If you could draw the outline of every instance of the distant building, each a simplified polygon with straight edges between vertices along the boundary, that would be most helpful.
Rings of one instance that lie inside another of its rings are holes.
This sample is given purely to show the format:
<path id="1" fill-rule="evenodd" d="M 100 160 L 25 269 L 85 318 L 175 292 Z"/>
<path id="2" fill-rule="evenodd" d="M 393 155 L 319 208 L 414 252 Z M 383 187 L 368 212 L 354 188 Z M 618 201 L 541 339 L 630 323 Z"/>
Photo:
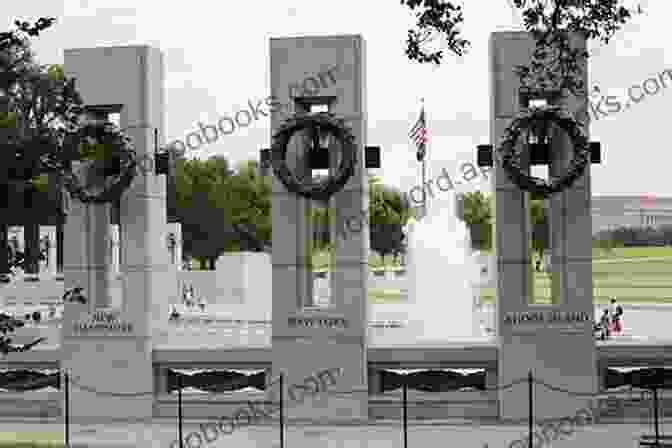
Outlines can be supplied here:
<path id="1" fill-rule="evenodd" d="M 672 225 L 672 197 L 638 196 L 592 196 L 592 230 L 594 235 L 600 231 L 613 229 L 619 227 L 657 227 L 663 225 Z"/>

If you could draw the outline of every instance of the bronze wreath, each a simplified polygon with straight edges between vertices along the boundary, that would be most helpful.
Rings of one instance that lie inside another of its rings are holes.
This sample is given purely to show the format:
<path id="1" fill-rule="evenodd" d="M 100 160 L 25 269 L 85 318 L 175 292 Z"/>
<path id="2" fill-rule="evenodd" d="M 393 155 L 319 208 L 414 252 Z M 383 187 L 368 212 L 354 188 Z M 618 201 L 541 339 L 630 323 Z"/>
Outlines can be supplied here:
<path id="1" fill-rule="evenodd" d="M 354 137 L 349 128 L 345 127 L 345 121 L 329 113 L 320 113 L 308 115 L 304 114 L 292 116 L 282 125 L 273 137 L 271 161 L 274 173 L 289 191 L 313 200 L 326 201 L 345 186 L 347 182 L 354 174 L 357 161 L 357 148 Z M 303 183 L 291 172 L 285 161 L 288 143 L 293 134 L 300 130 L 317 126 L 330 133 L 341 143 L 343 155 L 340 165 L 335 176 L 329 176 L 325 181 L 317 182 Z"/>
<path id="2" fill-rule="evenodd" d="M 589 141 L 582 131 L 579 123 L 568 113 L 560 107 L 553 107 L 525 109 L 516 117 L 505 131 L 502 142 L 496 152 L 509 179 L 522 190 L 544 198 L 567 189 L 582 175 L 591 159 L 591 153 Z M 527 148 L 527 144 L 519 145 L 515 144 L 523 129 L 529 128 L 532 123 L 539 120 L 550 121 L 565 131 L 571 139 L 574 149 L 574 155 L 566 172 L 562 176 L 550 178 L 548 182 L 543 179 L 526 174 L 522 168 L 521 155 Z"/>
<path id="3" fill-rule="evenodd" d="M 131 138 L 110 123 L 88 123 L 69 136 L 68 154 L 64 157 L 68 168 L 62 171 L 63 184 L 66 190 L 75 198 L 84 203 L 110 203 L 119 199 L 132 182 L 135 176 L 137 162 L 135 156 L 135 151 Z M 102 172 L 104 178 L 103 192 L 92 193 L 72 170 L 71 162 L 78 161 L 89 164 L 86 168 Z"/>

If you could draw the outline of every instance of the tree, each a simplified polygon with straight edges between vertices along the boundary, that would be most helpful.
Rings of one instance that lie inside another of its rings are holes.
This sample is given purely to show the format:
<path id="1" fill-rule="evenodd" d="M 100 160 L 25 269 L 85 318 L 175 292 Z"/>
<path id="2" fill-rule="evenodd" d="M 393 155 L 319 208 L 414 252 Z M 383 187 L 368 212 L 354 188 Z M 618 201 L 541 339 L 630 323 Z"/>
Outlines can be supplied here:
<path id="1" fill-rule="evenodd" d="M 399 223 L 394 223 L 390 224 L 371 224 L 370 231 L 370 248 L 379 254 L 384 259 L 385 255 L 403 253 L 405 249 L 404 243 L 405 237 L 403 230 L 403 226 Z"/>
<path id="2" fill-rule="evenodd" d="M 513 0 L 515 7 L 521 10 L 526 30 L 533 33 L 543 48 L 551 44 L 549 37 L 560 35 L 565 30 L 570 30 L 584 34 L 588 38 L 599 38 L 607 44 L 611 38 L 632 15 L 642 13 L 641 4 L 631 11 L 620 4 L 620 0 L 599 0 L 595 1 L 575 0 L 556 0 L 551 3 L 553 7 L 549 9 L 547 0 Z M 464 55 L 470 45 L 469 41 L 461 37 L 460 25 L 464 23 L 463 7 L 454 0 L 401 0 L 400 4 L 405 6 L 414 14 L 416 21 L 414 28 L 408 31 L 405 51 L 409 60 L 421 63 L 433 63 L 440 66 L 444 56 L 443 50 L 430 50 L 430 44 L 437 38 L 442 39 L 446 50 L 458 56 Z"/>
<path id="3" fill-rule="evenodd" d="M 492 202 L 490 197 L 479 191 L 463 193 L 459 199 L 462 205 L 462 219 L 469 228 L 472 242 L 472 247 L 482 250 L 491 250 L 492 246 Z"/>
<path id="4" fill-rule="evenodd" d="M 400 191 L 390 186 L 384 185 L 378 177 L 370 177 L 369 182 L 369 208 L 370 242 L 371 250 L 379 253 L 383 259 L 387 254 L 395 254 L 395 258 L 405 251 L 405 237 L 403 228 L 411 214 L 411 210 L 409 205 L 402 195 Z"/>
<path id="5" fill-rule="evenodd" d="M 223 223 L 220 215 L 213 205 L 213 191 L 218 182 L 221 183 L 220 176 L 227 176 L 232 173 L 225 158 L 219 157 L 207 161 L 178 159 L 176 163 L 176 204 L 178 216 L 182 225 L 184 253 L 192 256 L 200 260 L 201 264 L 209 260 L 211 268 L 214 268 L 214 260 L 222 251 L 221 242 Z"/>
<path id="6" fill-rule="evenodd" d="M 3 103 L 0 107 L 0 130 L 2 141 L 0 148 L 0 194 L 5 198 L 9 196 L 11 185 L 19 186 L 23 191 L 26 206 L 30 209 L 35 192 L 45 189 L 46 182 L 45 173 L 57 173 L 64 168 L 57 163 L 66 135 L 75 131 L 83 111 L 81 99 L 74 87 L 74 81 L 66 79 L 61 66 L 40 66 L 34 60 L 28 37 L 34 37 L 54 23 L 54 18 L 41 18 L 33 26 L 26 22 L 15 21 L 17 29 L 0 34 L 0 91 L 4 92 Z M 6 274 L 12 270 L 8 264 L 8 254 L 6 242 L 7 224 L 0 221 L 0 274 Z M 27 247 L 30 253 L 26 260 L 29 270 L 36 271 L 40 248 L 32 241 Z M 30 230 L 36 234 L 35 226 L 40 225 L 35 221 Z"/>
<path id="7" fill-rule="evenodd" d="M 226 204 L 230 212 L 231 223 L 240 236 L 248 242 L 246 249 L 269 250 L 271 242 L 271 196 L 272 186 L 270 178 L 259 174 L 259 165 L 257 161 L 249 160 L 238 165 L 237 173 L 229 178 L 225 190 L 228 195 Z"/>
<path id="8" fill-rule="evenodd" d="M 400 191 L 390 186 L 384 185 L 379 177 L 369 177 L 368 181 L 369 187 L 369 206 L 366 220 L 358 215 L 362 225 L 366 225 L 367 220 L 369 224 L 370 242 L 370 249 L 384 256 L 390 254 L 394 254 L 396 258 L 399 254 L 404 252 L 405 248 L 403 243 L 405 236 L 402 230 L 411 213 L 410 204 L 406 201 Z M 332 219 L 333 212 L 322 204 L 315 202 L 312 210 L 314 245 L 314 250 L 329 250 L 333 248 L 332 238 L 338 238 L 340 235 L 330 235 L 329 224 Z M 346 223 L 345 232 L 351 232 Z"/>
<path id="9" fill-rule="evenodd" d="M 473 246 L 481 250 L 491 250 L 492 246 L 492 198 L 479 191 L 463 193 L 460 198 L 463 219 L 470 229 Z M 532 229 L 532 248 L 541 257 L 543 251 L 549 247 L 549 225 L 543 200 L 532 200 L 530 203 L 530 214 Z"/>
<path id="10" fill-rule="evenodd" d="M 5 148 L 1 156 L 5 173 L 4 179 L 16 184 L 23 192 L 24 202 L 26 209 L 31 209 L 37 192 L 47 189 L 47 172 L 58 172 L 57 168 L 48 163 L 57 160 L 66 132 L 66 126 L 76 126 L 82 111 L 81 99 L 69 81 L 64 78 L 56 71 L 38 67 L 28 72 L 12 89 L 9 103 L 14 125 L 11 132 L 10 146 Z M 31 239 L 26 246 L 26 271 L 36 273 L 38 269 L 39 246 Z M 34 217 L 28 225 L 34 236 L 38 235 L 38 218 Z M 39 212 L 34 210 L 35 215 Z"/>
<path id="11" fill-rule="evenodd" d="M 34 68 L 35 64 L 28 40 L 28 36 L 36 36 L 42 30 L 50 26 L 53 19 L 41 19 L 32 28 L 28 25 L 15 20 L 16 29 L 0 33 L 0 143 L 4 144 L 11 136 L 12 131 L 16 126 L 16 117 L 11 111 L 9 102 L 12 89 L 28 70 Z M 9 260 L 10 253 L 9 249 L 7 224 L 0 215 L 0 275 L 3 282 L 8 282 L 11 271 Z M 6 199 L 10 195 L 7 177 L 0 174 L 0 198 L 4 204 L 2 208 L 7 208 Z M 14 153 L 3 148 L 0 151 L 0 158 L 5 155 Z"/>
<path id="12" fill-rule="evenodd" d="M 530 210 L 532 230 L 532 245 L 534 252 L 536 252 L 540 260 L 541 259 L 544 251 L 550 247 L 550 232 L 548 218 L 546 213 L 545 202 L 542 200 L 530 200 Z"/>
<path id="13" fill-rule="evenodd" d="M 590 101 L 581 76 L 585 60 L 590 56 L 587 51 L 573 48 L 569 40 L 571 35 L 584 36 L 587 40 L 596 38 L 607 44 L 616 32 L 635 14 L 643 14 L 641 4 L 630 10 L 624 7 L 619 0 L 513 0 L 515 7 L 521 10 L 525 29 L 531 34 L 535 41 L 535 49 L 529 65 L 518 66 L 515 71 L 520 81 L 520 88 L 557 90 L 574 96 L 588 108 Z M 469 41 L 461 36 L 460 26 L 464 21 L 462 6 L 454 0 L 401 0 L 401 4 L 407 7 L 414 14 L 416 21 L 415 28 L 408 30 L 405 53 L 410 61 L 440 65 L 444 56 L 444 49 L 430 49 L 437 40 L 442 41 L 445 50 L 461 57 L 470 45 Z M 590 119 L 587 112 L 576 118 L 582 121 Z"/>
<path id="14" fill-rule="evenodd" d="M 271 186 L 270 179 L 259 175 L 257 162 L 249 161 L 241 163 L 235 171 L 231 169 L 227 160 L 221 156 L 215 156 L 205 161 L 179 159 L 176 168 L 177 198 L 177 208 L 183 227 L 184 252 L 199 259 L 202 264 L 208 261 L 210 269 L 214 269 L 215 260 L 224 252 L 233 251 L 269 251 L 271 236 L 270 202 Z"/>

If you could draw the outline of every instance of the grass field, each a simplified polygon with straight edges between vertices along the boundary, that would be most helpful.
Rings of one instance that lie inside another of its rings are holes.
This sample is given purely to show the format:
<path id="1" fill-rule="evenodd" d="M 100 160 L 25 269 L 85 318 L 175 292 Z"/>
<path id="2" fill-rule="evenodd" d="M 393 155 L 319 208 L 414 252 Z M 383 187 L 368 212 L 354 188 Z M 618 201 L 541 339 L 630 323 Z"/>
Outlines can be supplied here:
<path id="1" fill-rule="evenodd" d="M 593 251 L 593 259 L 596 260 L 620 258 L 638 258 L 661 257 L 672 257 L 672 247 L 629 247 L 627 248 L 616 248 L 610 251 L 606 251 L 594 248 Z"/>
<path id="2" fill-rule="evenodd" d="M 64 441 L 64 432 L 24 432 L 20 433 L 14 432 L 0 432 L 0 448 L 17 448 L 19 447 L 28 448 L 32 447 L 37 448 L 62 448 L 65 446 Z"/>
<path id="3" fill-rule="evenodd" d="M 593 270 L 594 304 L 607 304 L 612 297 L 625 304 L 648 303 L 672 304 L 672 247 L 637 247 L 635 248 L 619 248 L 609 252 L 593 250 Z M 404 303 L 406 299 L 399 290 L 389 290 L 373 289 L 369 291 L 370 303 Z M 550 303 L 550 277 L 544 273 L 535 273 L 535 303 Z M 495 303 L 495 288 L 481 288 L 481 302 L 488 304 Z M 669 259 L 659 259 L 665 257 Z"/>
<path id="4" fill-rule="evenodd" d="M 610 251 L 598 249 L 593 249 L 593 260 L 627 259 L 650 258 L 668 257 L 672 258 L 672 247 L 633 247 L 631 248 L 616 248 Z M 392 264 L 392 256 L 385 257 L 385 263 L 383 263 L 382 257 L 375 253 L 369 254 L 369 264 L 372 270 L 382 269 L 385 268 L 389 269 L 402 268 L 399 264 Z M 315 254 L 314 261 L 317 270 L 327 269 L 330 263 L 330 258 L 328 252 L 320 252 Z"/>

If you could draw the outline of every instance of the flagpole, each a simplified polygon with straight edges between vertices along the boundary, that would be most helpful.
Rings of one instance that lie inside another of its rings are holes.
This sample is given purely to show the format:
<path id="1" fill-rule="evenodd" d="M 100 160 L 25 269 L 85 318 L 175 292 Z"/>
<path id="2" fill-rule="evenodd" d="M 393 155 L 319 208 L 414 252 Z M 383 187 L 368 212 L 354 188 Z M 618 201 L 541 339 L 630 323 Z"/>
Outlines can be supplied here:
<path id="1" fill-rule="evenodd" d="M 421 109 L 419 118 L 409 133 L 409 135 L 416 147 L 416 159 L 421 165 L 421 181 L 422 203 L 414 208 L 414 213 L 416 221 L 421 220 L 427 213 L 428 206 L 427 193 L 425 190 L 426 182 L 426 166 L 427 140 L 428 142 L 427 134 L 426 117 L 424 109 L 424 98 L 421 98 Z"/>
<path id="2" fill-rule="evenodd" d="M 424 157 L 421 163 L 421 171 L 422 169 L 421 178 L 422 182 L 421 184 L 421 188 L 423 192 L 423 199 L 422 212 L 420 218 L 424 218 L 425 215 L 426 217 L 427 211 L 427 192 L 425 191 L 426 181 L 426 163 Z"/>
<path id="3" fill-rule="evenodd" d="M 425 191 L 426 181 L 426 166 L 427 146 L 427 142 L 425 138 L 425 151 L 421 163 L 421 172 L 422 170 L 421 179 L 422 177 L 421 189 L 423 193 L 423 202 L 422 213 L 421 218 L 424 218 L 427 214 L 427 192 Z M 424 112 L 424 98 L 421 98 L 421 107 Z M 427 126 L 426 121 L 426 112 L 425 115 L 425 127 Z"/>

